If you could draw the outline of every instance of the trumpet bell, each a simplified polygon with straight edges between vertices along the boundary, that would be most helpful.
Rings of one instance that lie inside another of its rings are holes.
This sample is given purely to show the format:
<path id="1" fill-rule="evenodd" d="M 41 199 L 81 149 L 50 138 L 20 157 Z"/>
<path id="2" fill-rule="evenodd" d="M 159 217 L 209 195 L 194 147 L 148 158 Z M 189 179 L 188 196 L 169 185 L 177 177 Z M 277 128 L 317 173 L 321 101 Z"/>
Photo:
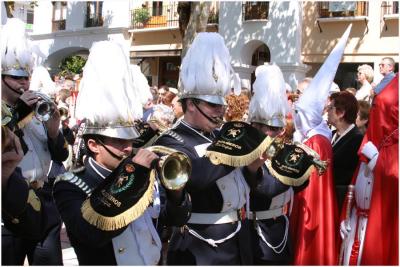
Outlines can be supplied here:
<path id="1" fill-rule="evenodd" d="M 35 108 L 35 116 L 39 121 L 43 121 L 44 122 L 49 120 L 52 116 L 55 111 L 55 107 L 53 102 L 52 99 L 48 96 L 40 92 L 35 92 L 36 95 L 40 98 L 38 102 L 36 103 Z"/>
<path id="2" fill-rule="evenodd" d="M 185 186 L 189 178 L 191 171 L 191 165 L 186 155 L 180 152 L 175 152 L 165 156 L 164 155 L 165 159 L 160 163 L 161 169 L 160 173 L 162 178 L 162 181 L 165 187 L 170 190 L 178 190 Z"/>
<path id="3" fill-rule="evenodd" d="M 179 190 L 183 188 L 186 184 L 189 179 L 191 172 L 192 167 L 190 158 L 184 153 L 180 151 L 166 147 L 162 146 L 152 146 L 145 148 L 151 151 L 160 155 L 160 159 L 156 167 L 159 177 L 164 187 L 170 190 Z"/>

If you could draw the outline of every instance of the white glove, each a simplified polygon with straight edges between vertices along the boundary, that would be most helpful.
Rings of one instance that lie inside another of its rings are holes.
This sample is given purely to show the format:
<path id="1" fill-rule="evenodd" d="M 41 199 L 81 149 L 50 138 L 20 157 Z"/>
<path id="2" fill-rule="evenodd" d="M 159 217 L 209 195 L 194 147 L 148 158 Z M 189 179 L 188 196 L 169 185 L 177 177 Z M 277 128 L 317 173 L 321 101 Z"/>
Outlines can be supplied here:
<path id="1" fill-rule="evenodd" d="M 351 230 L 350 224 L 349 224 L 348 220 L 343 220 L 340 225 L 340 233 L 342 240 L 346 239 L 349 234 Z"/>
<path id="2" fill-rule="evenodd" d="M 367 166 L 372 172 L 376 164 L 379 154 L 379 153 L 376 147 L 372 142 L 368 141 L 362 148 L 361 153 L 369 159 L 371 159 L 370 160 Z"/>

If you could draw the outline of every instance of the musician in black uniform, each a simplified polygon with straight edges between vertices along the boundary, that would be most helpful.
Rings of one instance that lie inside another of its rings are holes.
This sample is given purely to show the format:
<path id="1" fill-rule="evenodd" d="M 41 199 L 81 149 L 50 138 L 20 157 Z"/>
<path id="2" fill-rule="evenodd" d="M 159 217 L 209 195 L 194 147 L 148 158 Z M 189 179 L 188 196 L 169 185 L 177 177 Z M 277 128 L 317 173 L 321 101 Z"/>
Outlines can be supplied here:
<path id="1" fill-rule="evenodd" d="M 78 118 L 85 118 L 83 137 L 87 152 L 83 167 L 59 176 L 56 181 L 53 193 L 62 218 L 65 224 L 69 238 L 77 256 L 80 265 L 157 265 L 160 259 L 161 242 L 156 229 L 159 223 L 167 223 L 180 226 L 186 222 L 190 215 L 190 204 L 189 197 L 183 190 L 169 191 L 165 209 L 160 208 L 159 187 L 151 169 L 152 162 L 159 157 L 149 150 L 139 149 L 136 155 L 132 156 L 132 142 L 139 135 L 133 122 L 142 116 L 142 107 L 135 95 L 139 90 L 132 82 L 129 70 L 129 61 L 121 45 L 108 41 L 94 43 L 85 66 L 76 108 Z"/>
<path id="2" fill-rule="evenodd" d="M 35 189 L 37 194 L 43 199 L 42 206 L 47 219 L 46 226 L 46 235 L 39 240 L 20 238 L 17 233 L 6 227 L 2 227 L 3 242 L 2 247 L 13 247 L 15 253 L 11 254 L 7 253 L 3 254 L 3 263 L 7 260 L 8 264 L 22 265 L 26 255 L 30 264 L 35 265 L 62 265 L 62 257 L 60 236 L 61 220 L 54 203 L 51 192 L 52 185 L 47 174 L 52 160 L 57 161 L 64 161 L 68 155 L 65 140 L 59 129 L 60 115 L 54 103 L 39 96 L 31 90 L 29 78 L 33 68 L 33 56 L 31 52 L 25 31 L 25 23 L 16 18 L 9 18 L 2 29 L 2 44 L 7 48 L 2 51 L 2 100 L 12 112 L 13 119 L 8 125 L 19 138 L 23 150 L 24 156 L 18 165 L 22 175 L 26 180 L 31 188 Z M 47 116 L 41 116 L 35 111 L 40 99 L 44 100 L 55 112 L 45 112 Z"/>
<path id="3" fill-rule="evenodd" d="M 169 130 L 163 133 L 155 144 L 167 146 L 186 153 L 192 161 L 192 174 L 186 186 L 192 201 L 192 214 L 187 224 L 180 228 L 175 228 L 170 241 L 167 262 L 172 265 L 225 265 L 252 264 L 252 259 L 248 224 L 245 218 L 245 208 L 249 194 L 249 188 L 244 178 L 243 173 L 247 176 L 259 177 L 263 160 L 257 160 L 243 170 L 223 165 L 213 165 L 208 158 L 203 157 L 206 148 L 215 137 L 216 129 L 221 123 L 225 110 L 225 101 L 224 96 L 230 92 L 231 70 L 229 53 L 221 36 L 216 33 L 201 32 L 197 35 L 186 55 L 182 63 L 180 77 L 181 101 L 185 117 Z"/>
<path id="4" fill-rule="evenodd" d="M 21 239 L 15 239 L 14 236 L 17 236 L 26 240 L 32 240 L 32 242 L 40 240 L 45 236 L 46 219 L 42 207 L 43 200 L 39 198 L 34 189 L 31 188 L 22 175 L 21 170 L 17 165 L 22 159 L 24 154 L 18 137 L 9 129 L 4 125 L 2 128 L 2 222 L 12 235 L 2 235 L 2 265 L 14 264 L 17 262 L 23 262 L 25 258 L 25 254 L 19 253 L 19 249 Z M 17 244 L 15 246 L 10 244 Z"/>
<path id="5" fill-rule="evenodd" d="M 254 256 L 254 264 L 259 265 L 288 265 L 291 261 L 291 251 L 289 233 L 289 222 L 288 218 L 290 209 L 289 204 L 292 200 L 293 194 L 293 189 L 289 186 L 284 184 L 272 175 L 264 164 L 263 169 L 264 175 L 261 183 L 255 184 L 250 180 L 248 180 L 251 188 L 250 199 L 250 208 L 251 212 L 249 218 L 252 225 L 252 244 Z M 288 109 L 287 100 L 285 90 L 285 82 L 282 73 L 278 66 L 274 65 L 263 65 L 256 68 L 256 79 L 253 85 L 254 94 L 249 105 L 249 122 L 256 128 L 271 137 L 283 136 L 286 123 L 286 116 Z"/>

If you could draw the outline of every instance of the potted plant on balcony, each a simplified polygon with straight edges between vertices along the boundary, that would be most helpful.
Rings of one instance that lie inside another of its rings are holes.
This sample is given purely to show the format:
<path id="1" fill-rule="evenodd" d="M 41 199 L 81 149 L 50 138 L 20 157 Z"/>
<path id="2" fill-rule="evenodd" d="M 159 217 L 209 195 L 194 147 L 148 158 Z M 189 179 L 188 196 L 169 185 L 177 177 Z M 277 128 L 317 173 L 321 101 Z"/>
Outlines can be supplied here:
<path id="1" fill-rule="evenodd" d="M 143 27 L 149 20 L 150 18 L 150 14 L 148 9 L 146 8 L 135 9 L 133 16 L 133 23 L 135 26 L 139 26 Z"/>

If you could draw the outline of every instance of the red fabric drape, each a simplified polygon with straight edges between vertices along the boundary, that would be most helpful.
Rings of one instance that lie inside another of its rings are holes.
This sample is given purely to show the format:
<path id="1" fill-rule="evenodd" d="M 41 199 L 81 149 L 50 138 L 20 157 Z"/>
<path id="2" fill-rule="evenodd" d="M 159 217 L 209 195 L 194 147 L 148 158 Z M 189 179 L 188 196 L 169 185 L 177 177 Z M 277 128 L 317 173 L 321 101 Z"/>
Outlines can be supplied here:
<path id="1" fill-rule="evenodd" d="M 370 111 L 369 124 L 367 131 L 362 144 L 370 141 L 378 148 L 379 154 L 376 166 L 374 170 L 374 181 L 367 227 L 361 264 L 366 265 L 399 265 L 398 254 L 399 250 L 398 245 L 398 188 L 399 169 L 398 156 L 398 113 L 399 85 L 398 80 L 399 74 L 375 97 L 373 105 Z"/>
<path id="2" fill-rule="evenodd" d="M 294 265 L 337 265 L 339 249 L 338 245 L 339 239 L 338 212 L 331 163 L 326 171 L 321 177 L 314 169 L 310 177 L 309 185 L 302 191 L 295 194 L 294 199 L 294 204 L 290 222 L 291 237 L 292 237 L 294 249 Z M 331 144 L 327 138 L 321 135 L 315 135 L 306 141 L 305 144 L 317 152 L 320 156 L 322 160 L 327 160 L 332 163 L 332 149 Z"/>

